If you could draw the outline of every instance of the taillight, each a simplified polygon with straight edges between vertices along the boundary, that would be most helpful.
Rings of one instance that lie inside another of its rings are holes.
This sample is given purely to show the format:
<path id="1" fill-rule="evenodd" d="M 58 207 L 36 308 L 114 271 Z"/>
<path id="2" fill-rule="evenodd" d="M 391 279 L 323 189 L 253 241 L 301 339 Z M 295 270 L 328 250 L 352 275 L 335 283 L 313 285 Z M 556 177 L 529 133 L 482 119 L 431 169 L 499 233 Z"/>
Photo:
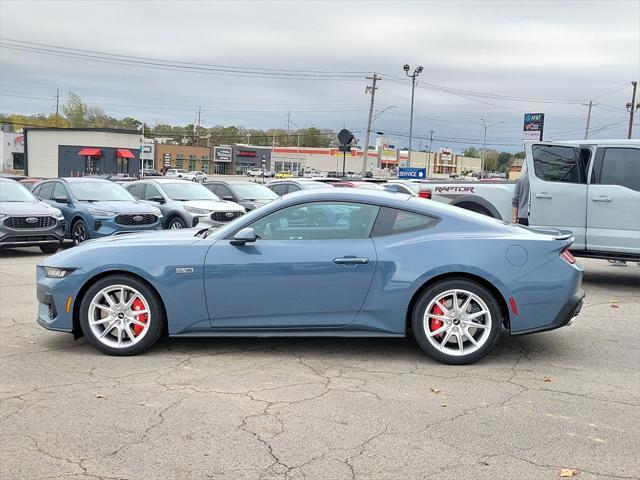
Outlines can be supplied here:
<path id="1" fill-rule="evenodd" d="M 576 259 L 575 258 L 568 249 L 564 249 L 561 253 L 560 255 L 566 262 L 570 264 L 574 264 L 576 263 Z"/>
<path id="2" fill-rule="evenodd" d="M 419 190 L 418 196 L 421 198 L 430 199 L 432 198 L 432 194 L 431 190 L 421 190 L 420 192 Z"/>

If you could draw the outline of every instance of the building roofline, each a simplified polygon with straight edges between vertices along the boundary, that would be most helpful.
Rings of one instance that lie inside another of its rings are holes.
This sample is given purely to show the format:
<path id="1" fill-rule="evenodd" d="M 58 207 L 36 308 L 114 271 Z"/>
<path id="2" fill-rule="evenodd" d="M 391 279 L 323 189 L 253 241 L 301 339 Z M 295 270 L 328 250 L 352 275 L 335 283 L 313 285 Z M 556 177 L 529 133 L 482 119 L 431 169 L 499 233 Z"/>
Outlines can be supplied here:
<path id="1" fill-rule="evenodd" d="M 131 134 L 135 134 L 139 135 L 141 133 L 134 129 L 105 128 L 78 128 L 48 127 L 28 127 L 23 129 L 24 133 L 31 131 L 70 131 L 91 132 L 110 133 Z"/>

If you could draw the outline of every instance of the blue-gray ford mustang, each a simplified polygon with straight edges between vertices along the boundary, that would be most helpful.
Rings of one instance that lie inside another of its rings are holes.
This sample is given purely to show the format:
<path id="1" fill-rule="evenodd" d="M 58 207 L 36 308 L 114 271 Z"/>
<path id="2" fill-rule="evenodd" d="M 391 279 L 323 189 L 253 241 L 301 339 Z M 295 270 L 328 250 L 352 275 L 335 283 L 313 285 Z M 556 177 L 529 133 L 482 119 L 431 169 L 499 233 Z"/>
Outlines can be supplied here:
<path id="1" fill-rule="evenodd" d="M 37 269 L 38 322 L 46 328 L 85 336 L 100 351 L 115 355 L 132 355 L 150 348 L 166 330 L 170 336 L 414 336 L 421 349 L 441 362 L 460 364 L 476 361 L 492 348 L 503 325 L 514 335 L 546 331 L 566 325 L 580 310 L 584 296 L 581 286 L 582 271 L 567 249 L 573 240 L 570 233 L 512 225 L 455 207 L 400 194 L 349 189 L 324 189 L 290 194 L 237 219 L 220 229 L 171 231 L 127 235 L 94 240 L 47 258 Z"/>

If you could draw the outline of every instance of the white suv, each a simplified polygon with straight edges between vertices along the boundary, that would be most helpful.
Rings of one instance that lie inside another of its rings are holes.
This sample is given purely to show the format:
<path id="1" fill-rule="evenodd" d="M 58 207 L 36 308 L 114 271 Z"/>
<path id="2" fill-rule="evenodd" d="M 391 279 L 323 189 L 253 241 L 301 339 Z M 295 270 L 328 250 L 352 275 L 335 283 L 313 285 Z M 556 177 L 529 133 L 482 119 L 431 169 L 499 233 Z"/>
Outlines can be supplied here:
<path id="1" fill-rule="evenodd" d="M 187 173 L 187 171 L 183 169 L 171 168 L 165 172 L 165 176 L 176 177 L 183 178 Z"/>

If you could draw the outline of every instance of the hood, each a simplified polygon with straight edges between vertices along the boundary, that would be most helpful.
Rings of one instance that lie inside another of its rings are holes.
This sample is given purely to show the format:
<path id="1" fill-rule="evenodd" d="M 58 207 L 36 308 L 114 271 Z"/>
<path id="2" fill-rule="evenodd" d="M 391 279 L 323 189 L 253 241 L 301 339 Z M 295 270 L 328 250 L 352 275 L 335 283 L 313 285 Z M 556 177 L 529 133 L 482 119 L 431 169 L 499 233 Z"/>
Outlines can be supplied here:
<path id="1" fill-rule="evenodd" d="M 88 208 L 94 208 L 100 210 L 110 211 L 122 214 L 129 214 L 138 213 L 142 214 L 151 213 L 157 213 L 158 209 L 147 204 L 140 202 L 118 201 L 98 201 L 96 202 L 77 202 L 80 204 Z"/>
<path id="2" fill-rule="evenodd" d="M 32 215 L 37 216 L 52 215 L 59 210 L 44 202 L 0 202 L 0 213 L 8 215 L 23 216 L 27 216 Z"/>
<path id="3" fill-rule="evenodd" d="M 203 240 L 195 235 L 200 229 L 190 229 L 165 230 L 113 235 L 87 241 L 78 246 L 61 251 L 47 258 L 44 264 L 51 266 L 71 266 L 76 267 L 84 265 L 84 261 L 80 261 L 89 254 L 89 258 L 98 258 L 100 252 L 94 252 L 94 250 L 102 250 L 113 247 L 126 248 L 140 247 L 146 249 L 156 246 L 168 246 L 177 247 L 189 245 Z"/>
<path id="4" fill-rule="evenodd" d="M 180 202 L 182 205 L 197 208 L 210 210 L 214 212 L 218 212 L 223 211 L 227 212 L 230 211 L 239 211 L 243 212 L 246 210 L 241 206 L 234 202 L 224 201 L 200 200 L 192 200 L 188 201 Z"/>

